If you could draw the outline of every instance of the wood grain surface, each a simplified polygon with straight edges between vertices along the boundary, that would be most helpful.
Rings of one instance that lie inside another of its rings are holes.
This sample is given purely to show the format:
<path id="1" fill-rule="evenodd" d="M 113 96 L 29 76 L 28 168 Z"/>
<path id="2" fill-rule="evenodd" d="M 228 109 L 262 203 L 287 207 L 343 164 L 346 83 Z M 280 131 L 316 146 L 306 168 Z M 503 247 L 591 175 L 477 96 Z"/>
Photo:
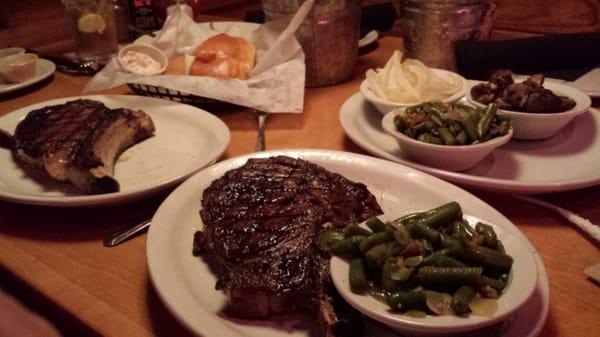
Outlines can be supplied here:
<path id="1" fill-rule="evenodd" d="M 103 208 L 65 209 L 29 206 L 0 202 L 0 274 L 22 283 L 19 296 L 37 307 L 69 335 L 98 335 L 110 337 L 133 336 L 192 336 L 169 312 L 161 302 L 150 282 L 145 259 L 145 234 L 115 248 L 103 248 L 101 241 L 108 234 L 150 217 L 165 197 L 167 192 L 149 199 L 126 205 Z M 586 266 L 600 262 L 600 249 L 555 213 L 516 200 L 507 195 L 471 191 L 513 221 L 533 244 L 541 256 L 547 269 L 550 286 L 550 312 L 540 337 L 600 336 L 600 287 L 585 277 L 582 271 Z M 378 48 L 360 57 L 354 80 L 339 85 L 306 90 L 305 111 L 301 114 L 281 114 L 268 116 L 266 139 L 267 149 L 310 148 L 364 152 L 345 136 L 339 122 L 339 109 L 345 100 L 357 91 L 366 69 L 383 65 L 394 49 L 402 48 L 401 39 L 386 37 L 379 41 Z M 0 97 L 0 115 L 25 106 L 54 98 L 79 95 L 89 77 L 77 77 L 56 73 L 51 79 L 24 91 Z M 243 110 L 216 111 L 231 130 L 231 143 L 222 159 L 253 152 L 256 136 L 256 121 L 254 116 Z M 578 213 L 596 223 L 600 223 L 600 185 L 592 188 L 548 195 L 545 199 Z M 127 88 L 119 87 L 106 93 L 127 93 Z"/>

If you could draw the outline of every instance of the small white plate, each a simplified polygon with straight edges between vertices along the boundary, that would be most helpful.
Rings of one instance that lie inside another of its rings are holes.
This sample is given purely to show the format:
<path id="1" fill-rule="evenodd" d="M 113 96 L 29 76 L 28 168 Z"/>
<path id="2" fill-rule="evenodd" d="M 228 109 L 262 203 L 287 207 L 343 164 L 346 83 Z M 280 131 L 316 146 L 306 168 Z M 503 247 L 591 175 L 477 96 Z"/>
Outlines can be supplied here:
<path id="1" fill-rule="evenodd" d="M 152 119 L 157 129 L 154 136 L 126 150 L 119 158 L 115 167 L 115 177 L 120 185 L 120 191 L 113 193 L 90 195 L 83 195 L 71 185 L 59 183 L 44 175 L 34 176 L 27 174 L 14 160 L 11 152 L 0 148 L 0 199 L 19 203 L 66 207 L 103 205 L 119 203 L 143 197 L 158 191 L 175 185 L 202 168 L 215 162 L 226 149 L 230 139 L 229 129 L 220 119 L 205 111 L 188 105 L 161 99 L 139 96 L 108 96 L 89 96 L 62 98 L 44 102 L 22 108 L 0 117 L 0 128 L 12 134 L 18 123 L 32 110 L 73 100 L 83 98 L 100 101 L 110 108 L 124 107 L 144 110 Z"/>
<path id="2" fill-rule="evenodd" d="M 533 254 L 537 264 L 538 281 L 535 293 L 504 329 L 501 337 L 535 337 L 542 328 L 548 314 L 549 302 L 549 288 L 547 276 L 542 261 L 526 238 L 503 216 L 484 202 L 467 192 L 453 185 L 408 167 L 391 162 L 366 156 L 342 152 L 298 149 L 264 152 L 226 160 L 201 171 L 179 186 L 161 205 L 152 220 L 147 239 L 146 251 L 150 277 L 161 299 L 180 322 L 197 334 L 207 337 L 299 337 L 318 336 L 320 332 L 317 321 L 313 315 L 292 314 L 276 316 L 264 321 L 242 320 L 230 317 L 222 311 L 226 303 L 226 296 L 213 288 L 217 279 L 206 259 L 195 257 L 191 253 L 194 232 L 203 228 L 199 213 L 203 190 L 227 171 L 241 166 L 251 157 L 266 157 L 274 155 L 285 155 L 305 159 L 322 166 L 331 171 L 341 173 L 349 179 L 365 183 L 374 194 L 386 212 L 402 212 L 433 207 L 451 199 L 460 203 L 466 213 L 474 215 L 507 230 L 525 242 L 526 248 Z M 365 337 L 391 337 L 397 334 L 369 320 Z"/>
<path id="3" fill-rule="evenodd" d="M 481 189 L 514 193 L 544 193 L 571 190 L 600 184 L 600 111 L 592 109 L 576 118 L 553 137 L 540 141 L 519 141 L 513 140 L 499 148 L 472 169 L 462 172 L 451 172 L 416 163 L 407 159 L 394 138 L 386 133 L 381 126 L 381 114 L 358 93 L 348 99 L 340 108 L 340 122 L 347 136 L 366 151 L 380 157 L 398 162 L 462 185 Z M 587 163 L 582 165 L 576 163 Z"/>
<path id="4" fill-rule="evenodd" d="M 20 83 L 11 84 L 5 83 L 0 80 L 0 94 L 8 93 L 19 89 L 24 88 L 41 81 L 52 75 L 55 71 L 56 67 L 54 63 L 48 60 L 39 58 L 37 63 L 37 67 L 36 74 L 30 79 Z"/>
<path id="5" fill-rule="evenodd" d="M 536 269 L 536 263 L 531 246 L 523 237 L 518 228 L 509 222 L 495 223 L 465 214 L 464 218 L 473 226 L 479 221 L 490 224 L 498 235 L 505 247 L 507 252 L 514 260 L 509 284 L 497 301 L 499 309 L 490 317 L 479 316 L 471 314 L 464 317 L 449 315 L 439 316 L 431 315 L 421 318 L 412 317 L 390 311 L 389 307 L 384 303 L 367 294 L 356 294 L 351 291 L 348 275 L 349 269 L 349 262 L 338 257 L 331 258 L 331 271 L 332 279 L 338 291 L 351 305 L 364 314 L 397 330 L 408 333 L 419 333 L 444 334 L 470 331 L 494 324 L 507 318 L 522 307 L 533 293 L 537 283 L 537 274 L 530 271 Z M 391 204 L 389 208 L 393 212 L 379 217 L 385 220 L 392 220 L 408 213 L 396 211 L 396 207 Z M 423 210 L 424 209 L 412 209 L 411 212 Z M 402 194 L 401 189 L 395 193 Z"/>

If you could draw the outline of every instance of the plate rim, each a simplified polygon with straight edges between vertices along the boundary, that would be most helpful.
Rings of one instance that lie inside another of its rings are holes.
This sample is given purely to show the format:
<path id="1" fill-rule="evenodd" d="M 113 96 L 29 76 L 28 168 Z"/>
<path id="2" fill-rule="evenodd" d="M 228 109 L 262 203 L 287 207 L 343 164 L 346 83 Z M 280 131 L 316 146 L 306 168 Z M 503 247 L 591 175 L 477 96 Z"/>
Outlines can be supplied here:
<path id="1" fill-rule="evenodd" d="M 371 143 L 360 139 L 355 134 L 348 131 L 348 123 L 354 123 L 350 120 L 357 114 L 356 109 L 350 109 L 348 106 L 356 100 L 358 104 L 362 101 L 370 104 L 358 91 L 351 96 L 341 105 L 339 113 L 339 119 L 345 134 L 358 146 L 362 149 L 380 158 L 400 163 L 454 183 L 489 191 L 530 194 L 539 193 L 549 193 L 573 190 L 593 186 L 600 184 L 600 176 L 596 178 L 578 179 L 573 180 L 549 183 L 524 182 L 518 183 L 513 180 L 494 178 L 490 178 L 466 174 L 462 172 L 452 172 L 431 167 L 400 158 L 377 147 Z M 591 107 L 589 110 L 581 114 L 580 116 L 590 113 L 600 115 L 600 110 Z M 392 136 L 387 135 L 394 141 Z"/>
<path id="2" fill-rule="evenodd" d="M 37 67 L 41 67 L 40 63 L 41 64 L 45 64 L 49 67 L 47 71 L 20 83 L 12 84 L 7 85 L 4 89 L 0 88 L 0 95 L 6 94 L 23 88 L 28 87 L 41 81 L 51 76 L 56 70 L 56 65 L 51 61 L 43 58 L 39 58 L 38 61 Z"/>
<path id="3" fill-rule="evenodd" d="M 144 100 L 177 105 L 183 105 L 189 108 L 199 110 L 194 113 L 201 113 L 207 118 L 212 120 L 213 126 L 222 129 L 218 132 L 223 132 L 223 142 L 216 149 L 214 156 L 203 165 L 195 168 L 189 172 L 163 180 L 159 183 L 147 187 L 125 192 L 120 191 L 111 193 L 102 194 L 67 196 L 46 196 L 8 193 L 0 189 L 0 200 L 22 204 L 42 206 L 65 207 L 88 207 L 103 206 L 119 204 L 128 202 L 151 196 L 163 190 L 176 185 L 200 170 L 215 163 L 223 154 L 228 148 L 231 138 L 231 133 L 227 125 L 219 118 L 205 110 L 194 106 L 178 102 L 168 101 L 158 98 L 135 95 L 106 95 L 98 94 L 96 95 L 89 95 L 62 97 L 31 104 L 14 110 L 0 116 L 0 121 L 7 116 L 18 112 L 25 116 L 27 112 L 38 107 L 46 105 L 58 104 L 72 100 L 80 99 L 107 100 L 114 99 L 118 100 L 123 99 L 140 99 Z"/>
<path id="4" fill-rule="evenodd" d="M 197 329 L 204 324 L 199 323 L 201 315 L 197 315 L 196 323 L 189 322 L 179 313 L 177 308 L 168 298 L 168 293 L 162 291 L 161 286 L 166 289 L 161 278 L 164 274 L 157 270 L 158 266 L 155 259 L 161 259 L 160 252 L 155 247 L 162 247 L 161 243 L 156 241 L 162 227 L 168 226 L 170 222 L 162 219 L 168 207 L 177 200 L 178 194 L 184 193 L 200 181 L 203 175 L 217 175 L 224 172 L 233 167 L 239 167 L 249 158 L 266 157 L 274 155 L 288 155 L 294 157 L 301 157 L 308 160 L 315 157 L 341 161 L 350 157 L 360 158 L 372 161 L 380 161 L 382 165 L 392 165 L 402 167 L 412 174 L 427 178 L 434 182 L 444 185 L 474 201 L 481 207 L 487 208 L 500 218 L 514 227 L 515 234 L 523 240 L 527 248 L 531 250 L 538 270 L 538 279 L 533 293 L 540 292 L 542 304 L 536 323 L 532 325 L 527 337 L 535 337 L 543 327 L 547 318 L 549 309 L 549 287 L 547 275 L 541 258 L 535 248 L 519 228 L 501 213 L 481 199 L 458 186 L 426 173 L 404 165 L 386 160 L 349 152 L 313 149 L 281 149 L 257 153 L 253 153 L 230 158 L 196 173 L 173 191 L 163 202 L 157 210 L 152 219 L 154 225 L 150 227 L 146 243 L 146 260 L 152 285 L 163 303 L 180 323 L 191 331 L 211 336 L 211 331 L 204 327 Z M 240 332 L 235 329 L 225 325 L 230 331 Z M 236 334 L 236 336 L 249 336 L 242 334 Z M 527 301 L 531 301 L 534 295 Z"/>

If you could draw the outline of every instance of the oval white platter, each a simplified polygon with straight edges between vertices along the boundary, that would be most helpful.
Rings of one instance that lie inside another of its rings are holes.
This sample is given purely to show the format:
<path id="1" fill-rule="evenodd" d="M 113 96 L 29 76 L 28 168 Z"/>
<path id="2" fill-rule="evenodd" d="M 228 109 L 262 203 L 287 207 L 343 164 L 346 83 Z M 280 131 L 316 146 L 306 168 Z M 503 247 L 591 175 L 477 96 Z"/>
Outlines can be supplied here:
<path id="1" fill-rule="evenodd" d="M 553 137 L 539 141 L 520 141 L 514 140 L 495 150 L 472 169 L 461 172 L 452 172 L 423 165 L 409 160 L 401 150 L 394 138 L 386 133 L 381 126 L 382 115 L 359 93 L 355 93 L 340 108 L 340 122 L 347 136 L 366 151 L 376 156 L 398 162 L 464 186 L 493 191 L 517 193 L 545 193 L 577 189 L 600 184 L 600 163 L 597 159 L 600 154 L 600 111 L 592 109 L 576 118 Z M 580 165 L 576 163 L 586 163 L 586 165 Z"/>
<path id="2" fill-rule="evenodd" d="M 251 157 L 265 157 L 275 155 L 286 155 L 308 160 L 355 181 L 365 183 L 378 200 L 386 212 L 400 213 L 411 210 L 431 208 L 447 201 L 454 200 L 460 203 L 465 213 L 481 218 L 521 239 L 534 256 L 537 267 L 538 282 L 533 295 L 513 317 L 499 327 L 503 332 L 501 337 L 535 337 L 543 326 L 548 313 L 549 290 L 547 276 L 541 259 L 522 233 L 504 216 L 482 201 L 469 193 L 451 184 L 411 168 L 393 162 L 351 153 L 317 150 L 283 150 L 265 152 L 229 159 L 202 170 L 182 184 L 164 201 L 153 218 L 148 235 L 146 250 L 150 277 L 160 297 L 168 308 L 181 323 L 196 333 L 205 337 L 219 336 L 238 337 L 303 337 L 319 335 L 318 323 L 314 316 L 297 314 L 280 315 L 263 321 L 239 320 L 223 313 L 227 298 L 222 292 L 214 289 L 217 278 L 207 258 L 199 258 L 192 255 L 193 233 L 203 228 L 199 213 L 203 190 L 227 171 L 241 166 Z M 369 322 L 366 337 L 393 336 L 398 334 L 373 322 Z"/>

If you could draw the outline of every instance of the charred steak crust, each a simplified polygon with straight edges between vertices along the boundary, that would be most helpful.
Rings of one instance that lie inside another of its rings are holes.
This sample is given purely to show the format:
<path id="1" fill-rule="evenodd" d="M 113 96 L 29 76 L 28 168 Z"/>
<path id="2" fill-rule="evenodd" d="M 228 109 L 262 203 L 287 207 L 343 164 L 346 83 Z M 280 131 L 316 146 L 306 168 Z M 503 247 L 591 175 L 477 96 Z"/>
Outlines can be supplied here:
<path id="1" fill-rule="evenodd" d="M 363 184 L 353 182 L 338 174 L 330 172 L 319 166 L 304 160 L 281 156 L 262 159 L 250 159 L 242 167 L 229 171 L 210 185 L 203 193 L 200 215 L 205 225 L 204 238 L 208 249 L 214 253 L 221 265 L 219 285 L 229 293 L 230 308 L 238 317 L 264 317 L 274 312 L 287 311 L 299 306 L 318 306 L 320 300 L 327 296 L 329 278 L 326 266 L 327 257 L 318 250 L 315 241 L 317 234 L 324 229 L 323 224 L 329 223 L 332 228 L 341 229 L 349 224 L 360 222 L 382 212 L 374 197 Z"/>
<path id="2" fill-rule="evenodd" d="M 110 109 L 100 102 L 86 99 L 79 99 L 62 104 L 45 107 L 32 111 L 17 125 L 13 139 L 16 158 L 23 164 L 47 171 L 50 176 L 60 181 L 70 181 L 78 187 L 88 193 L 104 193 L 118 191 L 119 184 L 111 177 L 115 160 L 125 149 L 153 135 L 154 126 L 150 118 L 144 112 L 121 108 L 117 109 Z"/>

